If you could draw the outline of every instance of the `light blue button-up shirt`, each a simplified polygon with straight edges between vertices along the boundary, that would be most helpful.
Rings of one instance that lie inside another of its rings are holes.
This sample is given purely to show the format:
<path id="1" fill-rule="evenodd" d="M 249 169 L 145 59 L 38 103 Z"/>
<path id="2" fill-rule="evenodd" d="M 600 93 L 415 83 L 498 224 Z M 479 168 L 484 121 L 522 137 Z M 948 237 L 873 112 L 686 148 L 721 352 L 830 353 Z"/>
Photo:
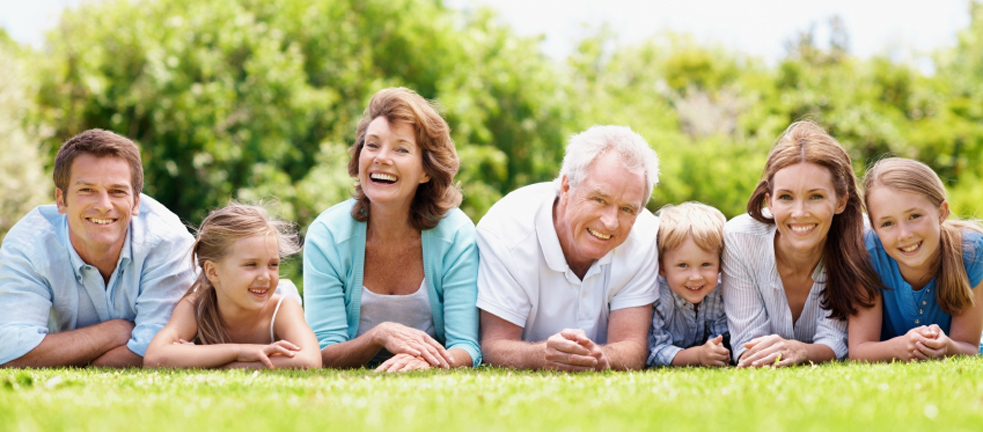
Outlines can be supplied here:
<path id="1" fill-rule="evenodd" d="M 190 259 L 190 250 L 194 240 L 178 217 L 149 196 L 141 195 L 139 215 L 132 218 L 116 268 L 106 284 L 98 269 L 84 262 L 71 245 L 66 215 L 59 214 L 55 205 L 39 206 L 22 219 L 9 231 L 0 248 L 0 365 L 21 357 L 39 345 L 47 333 L 77 329 L 113 319 L 125 319 L 135 323 L 127 348 L 142 357 L 151 340 L 168 321 L 174 305 L 192 284 L 194 275 Z"/>
<path id="2" fill-rule="evenodd" d="M 652 327 L 649 336 L 649 356 L 647 362 L 647 366 L 670 366 L 675 356 L 685 349 L 703 345 L 709 340 L 727 332 L 727 317 L 724 310 L 722 292 L 719 286 L 706 295 L 697 308 L 671 290 L 666 279 L 659 276 L 659 298 L 654 304 Z"/>

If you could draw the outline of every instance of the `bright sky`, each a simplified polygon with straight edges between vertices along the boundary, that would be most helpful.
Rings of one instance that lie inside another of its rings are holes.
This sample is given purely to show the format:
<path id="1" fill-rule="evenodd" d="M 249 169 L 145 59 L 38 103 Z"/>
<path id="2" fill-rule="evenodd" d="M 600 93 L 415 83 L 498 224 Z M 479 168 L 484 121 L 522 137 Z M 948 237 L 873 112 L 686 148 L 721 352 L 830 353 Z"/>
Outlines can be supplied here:
<path id="1" fill-rule="evenodd" d="M 610 23 L 622 42 L 639 41 L 664 29 L 693 34 L 699 42 L 719 44 L 773 61 L 785 55 L 784 43 L 813 24 L 821 32 L 826 31 L 828 18 L 836 13 L 842 18 L 849 34 L 851 52 L 862 57 L 886 53 L 897 59 L 908 59 L 938 47 L 955 45 L 957 31 L 969 24 L 968 0 L 721 0 L 444 0 L 451 7 L 467 7 L 479 4 L 491 5 L 522 35 L 546 35 L 542 49 L 552 57 L 561 58 L 570 52 L 579 38 L 606 22 Z M 41 48 L 44 32 L 56 24 L 61 10 L 89 0 L 0 0 L 0 24 L 14 39 Z M 819 33 L 817 40 L 823 44 L 828 39 L 827 33 Z"/>

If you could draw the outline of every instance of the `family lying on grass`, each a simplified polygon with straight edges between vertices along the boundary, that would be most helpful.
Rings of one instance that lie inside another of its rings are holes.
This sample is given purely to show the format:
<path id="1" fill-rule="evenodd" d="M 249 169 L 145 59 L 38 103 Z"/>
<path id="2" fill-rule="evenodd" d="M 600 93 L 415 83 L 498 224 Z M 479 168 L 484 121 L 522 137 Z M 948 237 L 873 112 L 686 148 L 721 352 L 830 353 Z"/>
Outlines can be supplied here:
<path id="1" fill-rule="evenodd" d="M 902 158 L 882 158 L 866 171 L 861 194 L 849 155 L 838 142 L 813 122 L 795 122 L 776 140 L 746 212 L 728 222 L 720 211 L 700 203 L 669 204 L 654 215 L 645 208 L 658 179 L 658 159 L 644 139 L 626 127 L 595 126 L 570 138 L 557 180 L 516 189 L 493 206 L 476 226 L 458 207 L 463 196 L 454 178 L 460 164 L 446 123 L 427 101 L 408 89 L 379 90 L 358 124 L 347 173 L 355 179 L 354 198 L 327 209 L 308 227 L 303 248 L 304 308 L 291 283 L 279 279 L 280 260 L 300 250 L 292 225 L 271 219 L 261 207 L 233 203 L 208 215 L 193 238 L 177 216 L 144 194 L 140 151 L 130 139 L 102 130 L 88 130 L 66 141 L 57 154 L 54 171 L 56 205 L 39 206 L 11 228 L 0 249 L 0 364 L 11 367 L 65 366 L 251 368 L 374 367 L 379 372 L 490 365 L 503 367 L 581 371 L 673 365 L 776 367 L 835 360 L 910 361 L 979 353 L 983 321 L 983 226 L 951 217 L 943 183 L 926 164 Z"/>

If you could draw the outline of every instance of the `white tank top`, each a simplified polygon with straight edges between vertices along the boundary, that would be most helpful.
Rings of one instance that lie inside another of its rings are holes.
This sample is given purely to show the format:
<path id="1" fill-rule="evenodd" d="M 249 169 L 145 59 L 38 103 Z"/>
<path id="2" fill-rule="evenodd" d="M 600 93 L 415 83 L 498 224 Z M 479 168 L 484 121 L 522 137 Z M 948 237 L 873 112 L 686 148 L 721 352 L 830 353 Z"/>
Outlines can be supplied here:
<path id="1" fill-rule="evenodd" d="M 407 295 L 385 295 L 374 293 L 363 286 L 360 307 L 360 315 L 357 336 L 362 335 L 383 322 L 394 322 L 423 331 L 432 337 L 436 338 L 433 316 L 425 279 L 424 279 L 417 291 Z M 370 364 L 381 363 L 393 355 L 384 349 L 371 360 Z"/>

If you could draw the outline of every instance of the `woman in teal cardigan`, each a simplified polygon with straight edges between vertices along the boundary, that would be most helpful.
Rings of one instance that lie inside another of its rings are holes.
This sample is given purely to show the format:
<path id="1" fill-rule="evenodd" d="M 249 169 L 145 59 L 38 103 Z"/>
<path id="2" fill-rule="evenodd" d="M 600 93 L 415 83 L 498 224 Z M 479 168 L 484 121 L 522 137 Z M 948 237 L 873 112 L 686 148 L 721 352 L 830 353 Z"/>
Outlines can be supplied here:
<path id="1" fill-rule="evenodd" d="M 427 101 L 409 89 L 393 88 L 379 91 L 373 97 L 358 126 L 356 140 L 350 150 L 349 174 L 356 179 L 354 198 L 327 209 L 308 227 L 304 249 L 304 294 L 306 318 L 318 338 L 325 367 L 347 368 L 378 365 L 376 371 L 400 371 L 480 365 L 480 350 L 478 342 L 478 311 L 476 307 L 478 257 L 473 224 L 457 207 L 461 201 L 461 190 L 452 182 L 460 164 L 446 123 Z"/>

